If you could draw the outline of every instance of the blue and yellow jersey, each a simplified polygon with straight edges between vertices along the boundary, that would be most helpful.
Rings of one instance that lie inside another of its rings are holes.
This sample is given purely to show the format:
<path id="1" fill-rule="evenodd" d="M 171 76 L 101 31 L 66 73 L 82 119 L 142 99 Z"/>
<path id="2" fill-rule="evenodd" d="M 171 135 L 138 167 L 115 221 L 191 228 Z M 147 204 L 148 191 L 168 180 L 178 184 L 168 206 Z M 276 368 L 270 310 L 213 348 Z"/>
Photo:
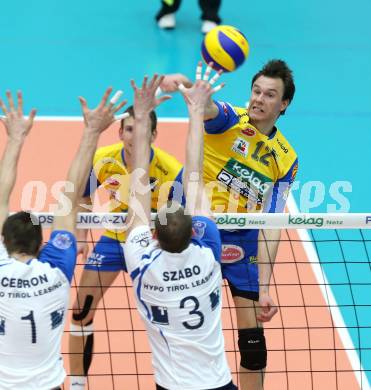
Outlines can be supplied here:
<path id="1" fill-rule="evenodd" d="M 298 158 L 293 148 L 279 130 L 276 127 L 269 137 L 263 134 L 250 123 L 247 109 L 235 107 L 223 102 L 215 102 L 219 108 L 219 112 L 216 118 L 205 122 L 204 151 L 204 180 L 206 185 L 212 192 L 212 203 L 214 212 L 279 212 L 283 211 L 290 187 L 295 178 L 298 167 Z"/>
<path id="2" fill-rule="evenodd" d="M 124 148 L 122 143 L 118 143 L 111 145 L 99 148 L 94 155 L 92 174 L 85 190 L 84 197 L 90 196 L 98 186 L 102 186 L 109 192 L 110 202 L 109 212 L 126 212 L 128 208 L 128 202 L 130 179 L 129 173 L 125 164 Z M 151 189 L 151 209 L 155 212 L 169 199 L 169 195 L 172 193 L 174 182 L 178 182 L 182 185 L 182 165 L 172 156 L 158 148 L 152 146 L 151 151 L 149 172 Z M 104 235 L 124 242 L 125 234 L 107 230 Z"/>

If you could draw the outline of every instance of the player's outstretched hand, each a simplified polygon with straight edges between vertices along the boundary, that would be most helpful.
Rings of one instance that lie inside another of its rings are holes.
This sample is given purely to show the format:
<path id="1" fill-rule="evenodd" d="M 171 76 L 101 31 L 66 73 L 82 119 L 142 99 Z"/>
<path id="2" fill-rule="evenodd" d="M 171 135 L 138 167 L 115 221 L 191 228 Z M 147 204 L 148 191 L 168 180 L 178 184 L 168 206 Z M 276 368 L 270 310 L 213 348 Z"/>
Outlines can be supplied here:
<path id="1" fill-rule="evenodd" d="M 4 116 L 0 118 L 6 129 L 9 138 L 17 140 L 23 140 L 27 135 L 32 128 L 34 119 L 36 114 L 36 110 L 32 109 L 30 113 L 28 118 L 25 118 L 23 114 L 23 98 L 21 90 L 17 92 L 17 109 L 10 91 L 7 91 L 6 94 L 8 100 L 9 110 L 6 106 L 2 99 L 0 99 L 0 106 L 3 112 Z"/>
<path id="2" fill-rule="evenodd" d="M 101 101 L 98 106 L 94 109 L 89 109 L 87 103 L 86 99 L 80 96 L 79 98 L 81 105 L 85 124 L 88 129 L 95 132 L 101 133 L 106 129 L 116 120 L 124 119 L 125 117 L 130 116 L 127 114 L 119 115 L 115 117 L 114 114 L 118 112 L 127 102 L 126 100 L 119 103 L 118 102 L 122 96 L 123 92 L 119 90 L 115 94 L 110 100 L 108 100 L 110 95 L 112 91 L 112 86 L 105 91 L 105 92 Z"/>
<path id="3" fill-rule="evenodd" d="M 161 91 L 167 93 L 175 92 L 178 91 L 178 86 L 181 84 L 188 88 L 192 87 L 192 83 L 185 75 L 178 73 L 177 74 L 173 74 L 165 75 L 160 85 Z"/>
<path id="4" fill-rule="evenodd" d="M 256 316 L 259 321 L 263 322 L 267 322 L 271 320 L 274 315 L 278 312 L 278 310 L 274 302 L 271 297 L 267 294 L 261 294 L 259 298 L 260 311 Z"/>
<path id="5" fill-rule="evenodd" d="M 158 76 L 156 73 L 148 83 L 148 76 L 145 76 L 142 82 L 142 86 L 139 88 L 133 80 L 131 80 L 131 85 L 134 91 L 134 107 L 135 117 L 138 118 L 142 115 L 147 115 L 158 106 L 165 101 L 171 99 L 172 96 L 166 95 L 159 97 L 156 96 L 156 91 L 159 86 L 162 82 L 165 76 Z"/>
<path id="6" fill-rule="evenodd" d="M 221 83 L 220 85 L 213 87 L 216 81 L 218 80 L 222 73 L 222 71 L 219 71 L 209 80 L 212 69 L 212 63 L 209 63 L 206 68 L 204 75 L 202 77 L 202 62 L 200 61 L 197 66 L 196 73 L 196 80 L 194 84 L 189 88 L 182 84 L 179 84 L 178 88 L 182 94 L 185 100 L 188 107 L 190 108 L 203 110 L 210 99 L 211 95 L 218 91 L 225 86 L 225 83 Z"/>

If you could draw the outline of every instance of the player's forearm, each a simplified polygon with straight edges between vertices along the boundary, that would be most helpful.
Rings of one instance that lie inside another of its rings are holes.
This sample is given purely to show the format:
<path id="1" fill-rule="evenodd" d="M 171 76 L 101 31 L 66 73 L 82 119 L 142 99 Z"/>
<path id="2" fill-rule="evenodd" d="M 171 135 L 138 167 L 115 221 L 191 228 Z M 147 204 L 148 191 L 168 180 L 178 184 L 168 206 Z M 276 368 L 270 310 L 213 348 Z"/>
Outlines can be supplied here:
<path id="1" fill-rule="evenodd" d="M 144 224 L 149 223 L 151 208 L 151 193 L 149 185 L 149 180 L 150 146 L 151 135 L 149 114 L 137 115 L 136 112 L 135 121 L 135 127 L 133 143 L 133 171 L 130 176 L 130 192 L 128 217 L 128 221 L 134 221 L 133 228 L 138 222 Z"/>
<path id="2" fill-rule="evenodd" d="M 189 108 L 190 119 L 189 130 L 187 141 L 186 158 L 186 163 L 184 169 L 183 181 L 185 196 L 187 200 L 187 212 L 193 215 L 201 215 L 211 217 L 211 207 L 210 202 L 204 190 L 203 175 L 203 149 L 204 145 L 203 138 L 203 110 L 197 109 L 193 110 Z"/>
<path id="3" fill-rule="evenodd" d="M 133 169 L 141 168 L 148 171 L 150 161 L 151 137 L 151 129 L 149 113 L 147 114 L 139 115 L 135 117 L 135 128 L 133 140 Z"/>
<path id="4" fill-rule="evenodd" d="M 198 175 L 200 184 L 202 184 L 203 160 L 203 119 L 204 113 L 203 109 L 195 109 L 189 108 L 189 130 L 187 138 L 186 155 L 186 162 L 184 168 L 184 185 L 186 195 L 191 174 L 195 174 Z"/>
<path id="5" fill-rule="evenodd" d="M 77 209 L 77 213 L 83 213 L 92 212 L 92 202 L 90 196 L 88 196 L 80 199 L 78 203 Z M 87 237 L 88 233 L 88 229 L 77 229 L 76 232 L 76 238 L 78 242 L 86 242 Z"/>
<path id="6" fill-rule="evenodd" d="M 85 129 L 79 148 L 68 172 L 67 181 L 73 184 L 74 188 L 74 192 L 67 192 L 65 195 L 70 199 L 73 208 L 76 208 L 83 194 L 91 167 L 94 153 L 97 147 L 99 136 L 99 132 L 88 129 Z"/>
<path id="7" fill-rule="evenodd" d="M 268 294 L 270 281 L 277 253 L 281 232 L 282 231 L 276 229 L 276 230 L 259 230 L 258 247 L 258 252 L 257 256 L 258 260 L 259 276 L 259 288 L 260 294 Z"/>
<path id="8" fill-rule="evenodd" d="M 0 204 L 7 207 L 10 196 L 15 184 L 17 172 L 17 167 L 21 151 L 24 143 L 24 139 L 15 139 L 9 138 L 6 145 L 0 165 L 0 181 L 1 185 L 0 196 Z"/>
<path id="9" fill-rule="evenodd" d="M 210 120 L 216 118 L 219 112 L 218 106 L 215 103 L 211 98 L 205 107 L 203 120 L 204 118 L 205 122 L 206 120 Z"/>

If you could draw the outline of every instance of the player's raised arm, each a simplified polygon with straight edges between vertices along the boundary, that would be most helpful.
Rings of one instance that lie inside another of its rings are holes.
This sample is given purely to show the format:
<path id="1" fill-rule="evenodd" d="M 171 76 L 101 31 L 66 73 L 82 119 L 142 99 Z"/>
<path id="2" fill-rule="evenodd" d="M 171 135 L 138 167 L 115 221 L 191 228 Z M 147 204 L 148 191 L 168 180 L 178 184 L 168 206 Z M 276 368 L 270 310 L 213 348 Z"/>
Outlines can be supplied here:
<path id="1" fill-rule="evenodd" d="M 17 171 L 17 167 L 20 155 L 25 139 L 32 127 L 34 118 L 36 114 L 36 110 L 32 109 L 27 119 L 23 115 L 23 99 L 22 94 L 19 90 L 17 93 L 17 108 L 14 102 L 10 91 L 6 91 L 6 95 L 8 100 L 9 108 L 7 108 L 4 102 L 0 99 L 0 106 L 4 115 L 0 120 L 5 126 L 8 137 L 0 164 L 0 181 L 1 185 L 0 192 L 0 231 L 2 229 L 4 222 L 8 216 L 9 208 L 9 199 L 15 184 Z"/>
<path id="2" fill-rule="evenodd" d="M 144 77 L 141 88 L 138 87 L 133 80 L 131 82 L 134 92 L 135 131 L 133 137 L 133 155 L 132 172 L 130 178 L 130 190 L 127 221 L 128 233 L 137 226 L 149 224 L 150 220 L 151 204 L 151 195 L 149 179 L 149 171 L 151 142 L 152 132 L 151 134 L 150 113 L 156 107 L 164 101 L 172 98 L 166 95 L 156 99 L 156 91 L 163 79 L 163 76 L 154 75 L 152 79 L 148 82 L 147 76 Z"/>
<path id="3" fill-rule="evenodd" d="M 200 62 L 197 67 L 196 81 L 190 89 L 181 84 L 179 89 L 182 93 L 188 109 L 190 118 L 186 152 L 186 162 L 184 168 L 183 182 L 185 194 L 187 201 L 187 211 L 192 215 L 198 215 L 211 216 L 210 205 L 209 201 L 204 193 L 203 174 L 203 140 L 204 132 L 203 121 L 207 105 L 211 98 L 212 94 L 221 89 L 225 85 L 223 84 L 213 88 L 213 85 L 218 78 L 218 72 L 209 82 L 209 78 L 212 67 L 208 65 L 202 78 L 201 79 L 202 63 Z"/>
<path id="4" fill-rule="evenodd" d="M 71 183 L 73 187 L 73 191 L 69 192 L 65 190 L 63 196 L 68 198 L 71 205 L 71 209 L 67 215 L 56 215 L 53 224 L 53 230 L 66 230 L 71 232 L 75 232 L 76 219 L 78 208 L 78 204 L 83 194 L 91 167 L 94 153 L 96 149 L 100 134 L 110 126 L 115 120 L 114 114 L 120 110 L 126 103 L 126 101 L 116 104 L 122 93 L 121 91 L 117 92 L 110 101 L 108 100 L 113 88 L 108 88 L 105 93 L 99 105 L 94 109 L 89 109 L 86 100 L 82 97 L 79 98 L 82 108 L 85 126 L 79 148 L 71 165 L 67 177 L 67 183 Z"/>

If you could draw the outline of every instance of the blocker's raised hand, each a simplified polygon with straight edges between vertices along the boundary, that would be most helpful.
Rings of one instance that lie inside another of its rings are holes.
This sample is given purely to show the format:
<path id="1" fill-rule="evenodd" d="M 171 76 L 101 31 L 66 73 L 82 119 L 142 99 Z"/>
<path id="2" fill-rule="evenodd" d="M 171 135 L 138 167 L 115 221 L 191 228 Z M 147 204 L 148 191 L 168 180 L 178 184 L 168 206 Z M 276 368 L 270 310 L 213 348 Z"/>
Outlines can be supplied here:
<path id="1" fill-rule="evenodd" d="M 8 109 L 2 99 L 0 99 L 0 106 L 5 116 L 0 117 L 0 121 L 5 125 L 6 130 L 9 137 L 15 139 L 20 140 L 24 139 L 32 128 L 34 119 L 36 114 L 36 109 L 32 109 L 30 113 L 28 118 L 24 117 L 23 110 L 23 98 L 21 90 L 17 92 L 17 108 L 15 105 L 11 92 L 8 90 L 6 94 L 8 101 L 9 108 Z"/>
<path id="2" fill-rule="evenodd" d="M 184 98 L 188 106 L 191 107 L 203 109 L 209 100 L 211 96 L 225 86 L 225 82 L 219 85 L 214 87 L 213 86 L 222 74 L 222 71 L 216 72 L 214 76 L 210 78 L 213 63 L 209 63 L 206 68 L 204 75 L 202 77 L 202 70 L 203 66 L 201 61 L 197 64 L 196 73 L 196 81 L 190 88 L 186 88 L 182 83 L 178 87 Z"/>
<path id="3" fill-rule="evenodd" d="M 119 117 L 115 117 L 114 114 L 118 112 L 128 101 L 123 101 L 117 104 L 122 94 L 122 91 L 117 91 L 113 97 L 108 101 L 110 95 L 112 91 L 112 86 L 105 91 L 105 92 L 101 101 L 98 106 L 94 109 L 89 109 L 86 99 L 82 97 L 79 97 L 83 113 L 84 121 L 87 127 L 93 131 L 103 132 L 106 129 L 117 119 L 121 119 L 128 114 L 124 114 Z"/>
<path id="4" fill-rule="evenodd" d="M 158 106 L 165 101 L 171 99 L 171 96 L 167 95 L 156 97 L 156 91 L 163 80 L 165 76 L 158 76 L 156 73 L 148 83 L 148 76 L 143 77 L 142 86 L 138 87 L 134 81 L 135 80 L 131 80 L 131 85 L 134 91 L 134 107 L 135 115 L 139 116 L 143 114 L 148 114 Z"/>

